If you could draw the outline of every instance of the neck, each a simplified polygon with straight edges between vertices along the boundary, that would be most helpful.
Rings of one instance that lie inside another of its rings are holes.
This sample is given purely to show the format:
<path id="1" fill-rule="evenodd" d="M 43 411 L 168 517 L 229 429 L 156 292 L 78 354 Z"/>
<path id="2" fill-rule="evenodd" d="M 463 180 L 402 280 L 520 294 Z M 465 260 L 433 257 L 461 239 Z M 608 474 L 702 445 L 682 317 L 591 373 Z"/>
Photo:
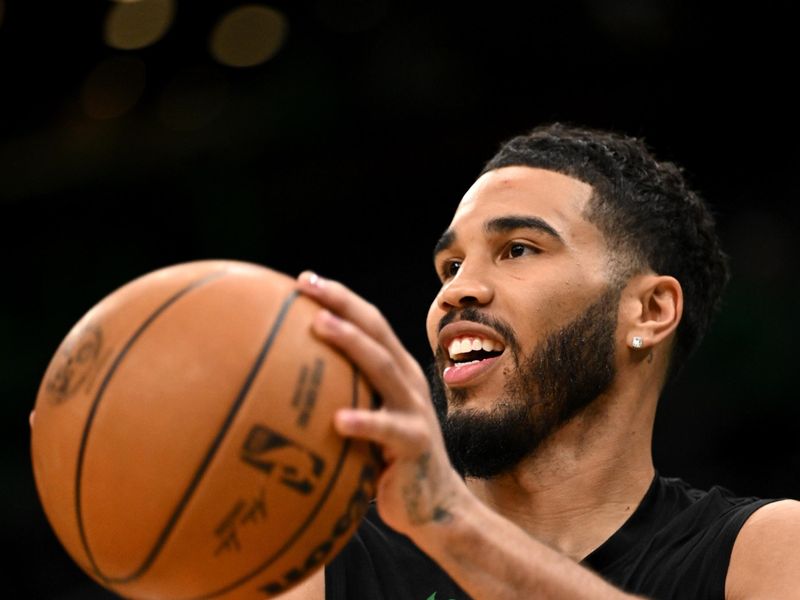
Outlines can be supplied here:
<path id="1" fill-rule="evenodd" d="M 654 474 L 651 452 L 651 436 L 656 397 L 649 400 L 641 397 L 631 402 L 610 401 L 613 395 L 596 399 L 594 404 L 572 419 L 543 443 L 537 450 L 508 473 L 489 479 L 467 479 L 467 485 L 483 502 L 518 525 L 538 540 L 577 560 L 581 560 L 610 537 L 630 516 L 641 501 L 652 481 Z"/>

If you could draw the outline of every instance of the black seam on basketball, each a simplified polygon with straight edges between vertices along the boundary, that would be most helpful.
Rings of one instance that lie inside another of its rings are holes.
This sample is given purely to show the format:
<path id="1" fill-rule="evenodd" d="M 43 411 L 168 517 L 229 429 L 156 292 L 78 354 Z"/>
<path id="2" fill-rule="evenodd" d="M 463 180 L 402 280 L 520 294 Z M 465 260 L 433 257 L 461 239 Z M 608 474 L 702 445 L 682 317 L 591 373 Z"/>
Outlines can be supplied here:
<path id="1" fill-rule="evenodd" d="M 261 350 L 249 372 L 221 427 L 206 453 L 204 458 L 155 544 L 143 563 L 134 573 L 122 578 L 108 578 L 108 582 L 119 584 L 130 583 L 144 574 L 152 565 L 196 489 L 229 429 L 232 422 L 248 393 L 269 351 L 291 305 L 298 296 L 298 291 L 293 291 L 285 299 L 278 313 Z"/>
<path id="2" fill-rule="evenodd" d="M 251 572 L 226 586 L 206 595 L 196 597 L 187 600 L 204 600 L 212 598 L 238 587 L 255 577 L 281 557 L 308 528 L 324 505 L 328 498 L 343 466 L 352 443 L 351 438 L 345 438 L 342 449 L 330 479 L 319 500 L 306 519 L 284 545 Z M 358 405 L 358 389 L 359 371 L 353 366 L 353 385 L 351 406 L 355 409 Z"/>
<path id="3" fill-rule="evenodd" d="M 81 503 L 81 484 L 83 468 L 83 461 L 89 434 L 97 409 L 105 391 L 112 377 L 132 346 L 147 328 L 168 308 L 186 294 L 227 273 L 226 270 L 214 272 L 191 283 L 171 296 L 152 313 L 139 327 L 123 347 L 106 373 L 90 408 L 82 434 L 77 460 L 75 486 L 75 500 L 76 518 L 82 545 L 94 573 L 105 582 L 109 581 L 99 568 L 89 547 L 83 522 Z"/>
<path id="4" fill-rule="evenodd" d="M 86 423 L 79 453 L 78 468 L 76 475 L 76 509 L 81 540 L 95 574 L 107 584 L 128 583 L 138 578 L 151 566 L 175 524 L 187 501 L 200 479 L 231 421 L 248 390 L 253 378 L 265 356 L 274 337 L 273 333 L 279 325 L 287 309 L 298 293 L 294 292 L 287 297 L 273 325 L 272 330 L 247 379 L 244 387 L 239 393 L 218 437 L 213 442 L 204 460 L 150 552 L 140 567 L 126 577 L 109 577 L 100 570 L 90 550 L 83 525 L 80 501 L 80 486 L 85 450 L 91 425 L 98 406 L 103 394 L 115 372 L 133 345 L 143 333 L 164 311 L 189 292 L 227 273 L 227 271 L 220 271 L 211 274 L 187 286 L 172 296 L 146 319 L 125 345 L 107 373 L 99 389 Z"/>

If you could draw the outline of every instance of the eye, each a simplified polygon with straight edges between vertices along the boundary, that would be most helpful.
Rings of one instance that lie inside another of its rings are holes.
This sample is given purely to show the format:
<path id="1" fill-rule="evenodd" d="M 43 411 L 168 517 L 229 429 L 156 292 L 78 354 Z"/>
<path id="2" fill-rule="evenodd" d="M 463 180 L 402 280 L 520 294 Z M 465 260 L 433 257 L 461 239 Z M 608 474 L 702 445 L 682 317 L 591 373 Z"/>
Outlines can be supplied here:
<path id="1" fill-rule="evenodd" d="M 505 256 L 512 258 L 518 258 L 528 254 L 539 254 L 541 250 L 531 245 L 519 242 L 514 242 L 509 244 L 505 252 Z"/>
<path id="2" fill-rule="evenodd" d="M 457 273 L 462 263 L 463 262 L 459 260 L 451 259 L 444 262 L 441 267 L 440 271 L 440 275 L 443 281 L 454 277 Z"/>

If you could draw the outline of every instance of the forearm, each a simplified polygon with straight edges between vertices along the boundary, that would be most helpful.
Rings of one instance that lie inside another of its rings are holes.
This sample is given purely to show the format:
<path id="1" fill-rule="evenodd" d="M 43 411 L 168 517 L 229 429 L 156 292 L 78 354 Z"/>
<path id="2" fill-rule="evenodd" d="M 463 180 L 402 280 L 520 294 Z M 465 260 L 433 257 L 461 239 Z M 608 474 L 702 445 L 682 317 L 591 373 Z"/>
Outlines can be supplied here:
<path id="1" fill-rule="evenodd" d="M 472 497 L 451 507 L 438 518 L 409 533 L 420 548 L 432 557 L 466 591 L 477 600 L 498 600 L 534 597 L 541 600 L 626 599 L 635 598 L 615 588 L 593 572 L 536 540 L 514 524 Z"/>

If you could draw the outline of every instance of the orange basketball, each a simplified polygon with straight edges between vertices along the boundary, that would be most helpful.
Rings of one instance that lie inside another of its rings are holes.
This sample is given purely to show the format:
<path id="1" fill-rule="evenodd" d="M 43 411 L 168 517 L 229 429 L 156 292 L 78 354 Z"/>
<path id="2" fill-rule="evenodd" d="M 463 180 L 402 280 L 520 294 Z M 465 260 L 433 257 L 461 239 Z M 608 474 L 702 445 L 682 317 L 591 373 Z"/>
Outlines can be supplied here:
<path id="1" fill-rule="evenodd" d="M 230 261 L 199 261 L 170 267 L 142 276 L 109 295 L 87 313 L 66 336 L 47 369 L 38 394 L 32 436 L 32 460 L 37 487 L 47 518 L 70 555 L 94 580 L 123 596 L 139 598 L 263 598 L 283 592 L 329 562 L 352 535 L 373 495 L 378 468 L 368 444 L 342 438 L 332 428 L 333 413 L 340 407 L 370 407 L 372 393 L 350 362 L 312 335 L 309 325 L 319 306 L 295 292 L 292 278 L 257 265 Z"/>

